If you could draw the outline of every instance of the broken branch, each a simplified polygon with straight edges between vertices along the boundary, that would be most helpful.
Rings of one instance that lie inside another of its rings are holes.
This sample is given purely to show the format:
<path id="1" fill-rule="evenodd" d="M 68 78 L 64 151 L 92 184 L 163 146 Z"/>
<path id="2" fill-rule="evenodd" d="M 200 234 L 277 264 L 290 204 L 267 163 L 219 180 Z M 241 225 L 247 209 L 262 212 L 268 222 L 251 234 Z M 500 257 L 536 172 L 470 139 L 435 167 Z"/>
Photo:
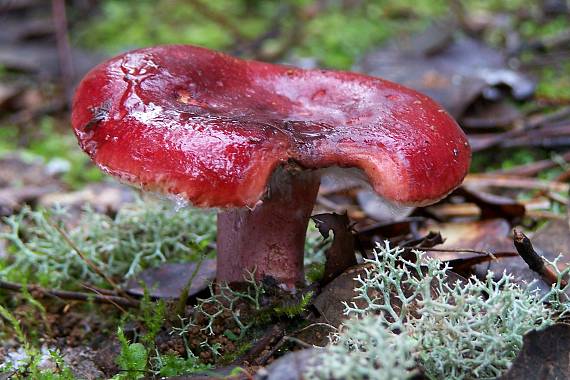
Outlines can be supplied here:
<path id="1" fill-rule="evenodd" d="M 558 281 L 558 275 L 544 260 L 535 250 L 529 238 L 522 232 L 515 228 L 513 231 L 513 239 L 516 250 L 520 256 L 527 264 L 530 269 L 541 276 L 542 279 L 550 285 L 556 284 Z M 567 281 L 565 280 L 561 280 L 562 286 L 567 286 Z"/>
<path id="2" fill-rule="evenodd" d="M 85 302 L 92 301 L 98 303 L 114 304 L 126 307 L 139 307 L 139 302 L 135 300 L 117 296 L 70 291 L 51 289 L 44 288 L 34 285 L 27 285 L 26 288 L 30 291 L 38 292 L 52 297 L 69 300 L 83 301 Z M 9 291 L 20 292 L 24 291 L 24 285 L 0 280 L 0 289 L 4 289 Z"/>

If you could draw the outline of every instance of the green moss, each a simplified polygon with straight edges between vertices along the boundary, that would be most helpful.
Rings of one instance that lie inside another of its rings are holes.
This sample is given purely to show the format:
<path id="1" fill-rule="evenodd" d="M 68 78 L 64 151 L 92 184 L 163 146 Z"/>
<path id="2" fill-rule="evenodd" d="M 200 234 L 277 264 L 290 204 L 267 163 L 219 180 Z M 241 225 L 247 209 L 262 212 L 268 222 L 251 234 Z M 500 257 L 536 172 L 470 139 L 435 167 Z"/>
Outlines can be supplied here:
<path id="1" fill-rule="evenodd" d="M 218 360 L 221 365 L 229 364 L 233 362 L 239 358 L 247 353 L 253 346 L 253 337 L 247 336 L 242 339 L 236 342 L 236 349 L 232 352 L 222 355 Z"/>
<path id="2" fill-rule="evenodd" d="M 503 149 L 499 151 L 487 152 L 481 152 L 473 155 L 470 171 L 473 172 L 491 171 L 498 170 L 506 170 L 516 166 L 527 164 L 534 162 L 537 160 L 548 158 L 548 152 L 540 150 L 533 150 L 526 148 L 516 148 L 512 149 Z"/>
<path id="3" fill-rule="evenodd" d="M 253 40 L 274 26 L 272 22 L 277 14 L 284 14 L 279 20 L 285 31 L 281 36 L 268 38 L 262 50 L 269 51 L 276 49 L 292 28 L 298 28 L 294 21 L 293 12 L 283 13 L 283 8 L 298 9 L 310 6 L 311 2 L 300 0 L 290 0 L 283 2 L 236 1 L 224 0 L 202 3 L 225 18 L 228 25 L 222 25 L 205 16 L 191 4 L 180 0 L 138 1 L 136 6 L 126 6 L 124 1 L 114 0 L 104 0 L 102 8 L 102 15 L 92 20 L 90 24 L 76 34 L 76 43 L 92 48 L 102 49 L 113 53 L 132 48 L 169 43 L 195 44 L 215 49 L 224 50 L 232 48 L 237 36 L 232 28 L 238 29 L 240 37 Z M 446 2 L 440 0 L 436 1 L 419 0 L 413 4 L 406 4 L 393 0 L 368 1 L 358 7 L 345 7 L 339 2 L 332 3 L 320 10 L 317 17 L 302 20 L 302 39 L 292 51 L 297 55 L 315 57 L 322 66 L 347 70 L 359 55 L 391 36 L 418 30 L 427 25 L 428 17 L 440 17 L 447 12 Z M 400 19 L 401 15 L 407 15 L 405 22 Z"/>
<path id="4" fill-rule="evenodd" d="M 17 148 L 18 132 L 17 128 L 13 126 L 9 125 L 5 125 L 0 127 L 0 155 L 2 155 L 11 152 Z"/>
<path id="5" fill-rule="evenodd" d="M 310 303 L 314 294 L 311 290 L 310 292 L 303 294 L 300 299 L 298 303 L 281 305 L 274 308 L 273 312 L 276 317 L 285 316 L 289 318 L 293 318 L 298 316 L 302 314 Z"/>
<path id="6" fill-rule="evenodd" d="M 555 66 L 542 68 L 539 74 L 539 81 L 536 93 L 539 98 L 545 98 L 557 101 L 566 101 L 570 100 L 570 62 L 565 62 L 557 67 Z"/>
<path id="7" fill-rule="evenodd" d="M 325 265 L 322 263 L 313 263 L 305 267 L 305 273 L 306 279 L 310 282 L 308 283 L 313 283 L 319 281 L 324 277 Z"/>
<path id="8" fill-rule="evenodd" d="M 40 358 L 44 355 L 42 351 L 30 343 L 22 328 L 20 321 L 6 308 L 0 305 L 0 322 L 6 320 L 14 332 L 16 337 L 25 353 L 24 357 L 14 364 L 10 364 L 0 363 L 0 375 L 4 374 L 8 374 L 8 378 L 16 380 L 25 379 L 50 380 L 71 380 L 75 379 L 70 369 L 65 363 L 58 351 L 52 350 L 48 352 L 51 359 L 56 365 L 56 369 L 42 369 L 40 366 Z"/>
<path id="9" fill-rule="evenodd" d="M 551 37 L 555 36 L 560 33 L 567 30 L 570 26 L 570 19 L 565 16 L 561 16 L 556 18 L 545 23 L 539 23 L 534 20 L 526 20 L 519 25 L 519 30 L 524 38 L 533 40 L 538 38 Z"/>
<path id="10" fill-rule="evenodd" d="M 207 371 L 211 366 L 201 363 L 197 357 L 191 356 L 187 358 L 183 358 L 179 356 L 168 354 L 170 355 L 162 355 L 154 359 L 157 363 L 157 368 L 158 374 L 162 377 L 170 377 L 194 374 L 194 373 Z"/>

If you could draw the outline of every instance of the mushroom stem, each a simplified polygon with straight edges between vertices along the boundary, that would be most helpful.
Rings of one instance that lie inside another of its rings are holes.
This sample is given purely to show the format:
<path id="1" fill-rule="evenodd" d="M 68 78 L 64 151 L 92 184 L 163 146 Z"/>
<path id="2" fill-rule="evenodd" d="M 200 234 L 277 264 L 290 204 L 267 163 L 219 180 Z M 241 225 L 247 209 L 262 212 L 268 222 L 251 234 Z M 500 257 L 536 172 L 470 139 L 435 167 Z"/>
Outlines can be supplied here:
<path id="1" fill-rule="evenodd" d="M 232 209 L 218 213 L 217 266 L 217 281 L 232 283 L 243 282 L 246 271 L 255 272 L 255 279 L 260 280 L 270 277 L 292 289 L 304 280 L 303 263 L 304 245 L 308 223 L 316 198 L 320 182 L 320 175 L 314 171 L 295 170 L 279 167 L 272 176 L 268 193 L 263 202 L 252 209 Z"/>

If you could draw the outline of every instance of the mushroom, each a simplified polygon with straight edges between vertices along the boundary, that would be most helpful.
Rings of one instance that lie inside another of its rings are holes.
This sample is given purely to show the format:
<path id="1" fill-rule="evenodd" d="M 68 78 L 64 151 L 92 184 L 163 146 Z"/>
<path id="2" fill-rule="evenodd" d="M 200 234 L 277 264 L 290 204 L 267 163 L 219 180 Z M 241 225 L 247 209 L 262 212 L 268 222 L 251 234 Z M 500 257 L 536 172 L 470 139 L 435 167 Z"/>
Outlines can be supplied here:
<path id="1" fill-rule="evenodd" d="M 376 193 L 389 200 L 399 204 L 424 205 L 440 200 L 462 182 L 470 163 L 470 149 L 464 134 L 449 114 L 427 96 L 389 81 L 349 72 L 299 69 L 287 66 L 242 60 L 217 52 L 193 46 L 174 45 L 153 47 L 124 53 L 101 64 L 89 72 L 79 85 L 73 103 L 72 124 L 80 145 L 103 171 L 144 189 L 175 195 L 198 207 L 218 208 L 217 281 L 241 282 L 246 271 L 254 271 L 257 279 L 271 277 L 290 288 L 303 281 L 303 259 L 306 230 L 319 187 L 321 169 L 329 167 L 357 168 L 363 173 Z"/>

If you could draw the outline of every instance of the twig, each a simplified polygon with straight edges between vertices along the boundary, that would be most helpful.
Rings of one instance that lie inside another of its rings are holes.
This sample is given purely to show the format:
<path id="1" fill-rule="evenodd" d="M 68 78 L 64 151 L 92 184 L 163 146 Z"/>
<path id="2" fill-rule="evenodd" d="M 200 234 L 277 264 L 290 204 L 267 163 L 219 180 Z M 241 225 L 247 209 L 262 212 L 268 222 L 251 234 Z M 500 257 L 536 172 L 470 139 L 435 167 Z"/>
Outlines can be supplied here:
<path id="1" fill-rule="evenodd" d="M 83 287 L 88 290 L 89 290 L 98 295 L 104 295 L 96 289 L 89 286 L 85 284 L 82 284 L 82 288 Z M 110 304 L 111 303 L 120 310 L 124 313 L 128 313 L 127 312 L 126 310 L 111 299 L 109 299 Z"/>
<path id="2" fill-rule="evenodd" d="M 194 9 L 205 17 L 218 24 L 229 31 L 234 35 L 236 42 L 242 41 L 246 40 L 246 37 L 237 25 L 233 23 L 233 21 L 225 16 L 224 14 L 215 10 L 208 5 L 204 3 L 200 0 L 188 0 L 189 3 Z"/>
<path id="3" fill-rule="evenodd" d="M 290 341 L 295 343 L 304 348 L 313 348 L 314 346 L 299 339 L 294 337 L 289 336 L 285 336 L 283 339 L 286 341 Z"/>
<path id="4" fill-rule="evenodd" d="M 529 177 L 534 176 L 543 171 L 554 167 L 559 166 L 559 163 L 552 159 L 546 159 L 537 161 L 527 164 L 515 166 L 509 169 L 499 170 L 489 172 L 494 173 L 505 175 L 513 175 L 525 177 Z M 570 161 L 570 152 L 566 152 L 558 156 L 563 160 L 567 162 Z"/>
<path id="5" fill-rule="evenodd" d="M 177 315 L 184 315 L 184 310 L 186 306 L 187 301 L 189 292 L 196 277 L 202 265 L 206 255 L 201 255 L 199 260 L 195 267 L 195 268 L 189 280 L 183 289 L 180 295 L 176 309 Z"/>
<path id="6" fill-rule="evenodd" d="M 546 264 L 543 258 L 535 251 L 529 238 L 522 232 L 515 228 L 513 231 L 513 239 L 515 247 L 520 256 L 527 264 L 530 269 L 540 275 L 543 280 L 550 285 L 556 284 L 558 280 L 558 275 L 550 266 Z M 561 284 L 564 288 L 567 284 L 567 280 L 561 280 Z"/>
<path id="7" fill-rule="evenodd" d="M 74 71 L 67 27 L 67 22 L 65 4 L 65 0 L 52 0 L 52 13 L 54 21 L 57 47 L 61 71 L 60 72 L 62 83 L 64 87 L 67 101 L 71 100 L 72 92 L 72 82 L 74 75 Z"/>
<path id="8" fill-rule="evenodd" d="M 466 248 L 467 249 L 453 249 L 437 248 L 423 247 L 419 247 L 418 250 L 423 251 L 445 252 L 448 252 L 452 253 L 457 252 L 470 253 L 474 253 L 487 256 L 492 258 L 493 260 L 497 260 L 496 256 L 492 253 L 489 251 L 484 251 Z"/>
<path id="9" fill-rule="evenodd" d="M 570 114 L 570 107 L 564 107 L 554 112 L 532 118 L 526 122 L 522 128 L 513 129 L 505 132 L 499 133 L 483 138 L 474 138 L 470 140 L 474 152 L 483 150 L 499 146 L 503 147 L 508 146 L 514 146 L 513 142 L 518 139 L 527 137 L 530 134 L 540 133 L 546 133 L 550 131 L 554 136 L 558 136 L 562 133 L 560 127 L 550 128 L 552 123 L 558 121 L 566 119 Z M 537 138 L 538 136 L 534 136 L 531 140 L 525 143 L 530 144 L 540 142 Z"/>
<path id="10" fill-rule="evenodd" d="M 41 293 L 52 297 L 70 300 L 85 301 L 83 302 L 92 301 L 98 303 L 102 303 L 119 305 L 125 307 L 133 308 L 139 306 L 139 301 L 118 296 L 102 295 L 89 293 L 70 291 L 43 288 L 35 285 L 27 285 L 27 289 Z M 23 292 L 23 285 L 0 280 L 0 289 L 3 289 L 16 292 Z"/>
<path id="11" fill-rule="evenodd" d="M 570 188 L 569 184 L 552 181 L 545 181 L 532 178 L 489 174 L 470 174 L 465 178 L 464 185 L 470 187 L 476 188 L 485 187 L 513 188 L 517 189 L 534 190 L 541 190 L 561 192 L 567 193 Z"/>
<path id="12" fill-rule="evenodd" d="M 280 322 L 269 329 L 265 333 L 251 349 L 232 363 L 238 365 L 239 365 L 245 362 L 258 365 L 263 365 L 265 361 L 269 358 L 261 354 L 267 350 L 271 351 L 271 347 L 280 342 L 285 335 L 285 332 L 287 324 L 284 322 Z"/>
<path id="13" fill-rule="evenodd" d="M 60 227 L 48 220 L 49 224 L 58 231 L 58 232 L 67 243 L 79 256 L 94 272 L 105 280 L 117 293 L 126 298 L 131 298 L 108 276 L 99 268 L 88 258 L 87 258 L 75 244 Z"/>

